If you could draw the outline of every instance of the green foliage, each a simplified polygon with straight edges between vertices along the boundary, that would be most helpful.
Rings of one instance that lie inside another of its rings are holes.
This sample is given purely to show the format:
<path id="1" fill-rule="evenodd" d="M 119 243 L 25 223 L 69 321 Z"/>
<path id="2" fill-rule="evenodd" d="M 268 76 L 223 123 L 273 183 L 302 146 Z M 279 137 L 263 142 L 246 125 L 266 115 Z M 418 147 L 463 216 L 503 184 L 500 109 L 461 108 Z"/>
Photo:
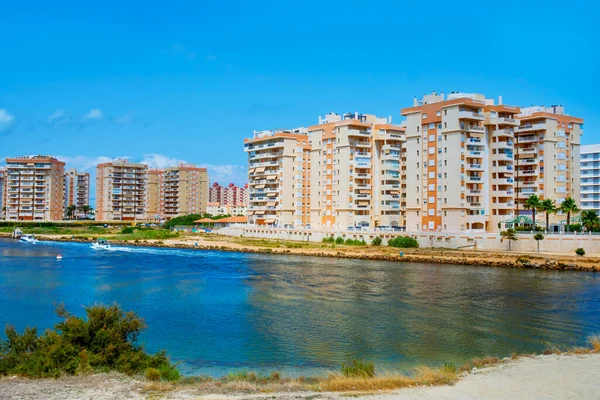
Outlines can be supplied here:
<path id="1" fill-rule="evenodd" d="M 441 368 L 442 371 L 445 372 L 455 373 L 457 372 L 457 368 L 455 364 L 451 363 L 444 363 L 444 364 Z"/>
<path id="2" fill-rule="evenodd" d="M 343 364 L 341 368 L 344 376 L 348 377 L 352 377 L 371 378 L 375 376 L 375 370 L 374 363 L 370 362 L 364 362 L 356 360 L 353 360 L 351 364 Z"/>
<path id="3" fill-rule="evenodd" d="M 580 224 L 569 224 L 567 227 L 569 232 L 581 232 L 582 230 L 582 225 Z"/>
<path id="4" fill-rule="evenodd" d="M 322 242 L 325 243 L 333 243 L 335 242 L 335 238 L 332 236 L 328 236 L 330 237 L 326 237 L 322 239 Z"/>
<path id="5" fill-rule="evenodd" d="M 161 377 L 161 374 L 159 370 L 155 368 L 146 368 L 144 375 L 147 380 L 152 381 L 159 381 Z"/>
<path id="6" fill-rule="evenodd" d="M 575 214 L 579 212 L 580 211 L 575 201 L 572 197 L 567 197 L 561 204 L 559 208 L 560 211 L 567 214 L 567 229 L 571 228 L 570 227 L 570 220 L 571 214 Z"/>
<path id="7" fill-rule="evenodd" d="M 382 243 L 382 238 L 378 236 L 372 240 L 371 245 L 376 246 L 380 246 Z"/>
<path id="8" fill-rule="evenodd" d="M 532 195 L 525 201 L 524 208 L 532 211 L 532 223 L 535 227 L 536 223 L 536 213 L 541 207 L 542 203 L 540 199 L 537 195 Z"/>
<path id="9" fill-rule="evenodd" d="M 191 214 L 182 216 L 171 219 L 165 222 L 164 225 L 165 228 L 169 229 L 176 226 L 192 226 L 196 225 L 194 221 L 204 218 L 209 218 L 211 214 Z"/>
<path id="10" fill-rule="evenodd" d="M 516 226 L 512 229 L 515 230 L 517 232 L 530 232 L 533 230 L 532 226 Z M 534 230 L 540 232 L 545 230 L 542 227 L 538 226 L 536 226 Z"/>
<path id="11" fill-rule="evenodd" d="M 178 377 L 175 367 L 171 364 L 163 351 L 153 355 L 148 354 L 136 343 L 142 330 L 146 328 L 144 321 L 132 312 L 123 312 L 117 304 L 109 307 L 101 306 L 85 307 L 87 318 L 83 319 L 69 313 L 61 306 L 57 308 L 57 314 L 62 320 L 54 326 L 53 330 L 49 329 L 39 336 L 35 327 L 27 327 L 23 334 L 19 335 L 13 326 L 8 325 L 5 330 L 6 340 L 0 341 L 0 375 L 18 375 L 32 377 L 57 377 L 63 374 L 87 374 L 93 370 L 106 371 L 118 371 L 129 375 L 142 372 L 149 368 L 156 368 L 165 379 Z"/>
<path id="12" fill-rule="evenodd" d="M 586 210 L 581 213 L 581 221 L 583 225 L 586 229 L 587 231 L 591 231 L 598 227 L 600 224 L 600 219 L 598 215 L 595 210 Z"/>
<path id="13" fill-rule="evenodd" d="M 539 241 L 544 240 L 545 237 L 544 236 L 542 233 L 537 233 L 533 236 L 534 240 L 535 240 L 539 242 Z"/>
<path id="14" fill-rule="evenodd" d="M 358 240 L 360 239 L 355 239 L 347 238 L 344 243 L 345 245 L 354 246 L 362 246 L 366 245 L 366 241 L 365 243 L 364 239 Z"/>
<path id="15" fill-rule="evenodd" d="M 343 237 L 340 236 L 335 239 L 335 244 L 342 245 L 344 244 L 344 240 Z"/>
<path id="16" fill-rule="evenodd" d="M 577 248 L 575 252 L 577 255 L 582 256 L 586 254 L 585 250 L 582 248 Z"/>
<path id="17" fill-rule="evenodd" d="M 133 228 L 131 227 L 127 227 L 123 228 L 120 232 L 120 234 L 133 234 L 134 232 Z"/>
<path id="18" fill-rule="evenodd" d="M 550 214 L 556 213 L 558 210 L 556 206 L 555 201 L 551 199 L 544 199 L 540 204 L 539 210 L 545 212 L 546 227 L 548 230 L 549 226 L 549 218 Z"/>
<path id="19" fill-rule="evenodd" d="M 402 248 L 418 248 L 419 246 L 418 241 L 414 238 L 406 236 L 398 236 L 388 241 L 388 246 Z"/>
<path id="20" fill-rule="evenodd" d="M 511 245 L 512 241 L 514 241 L 518 240 L 518 236 L 516 234 L 515 230 L 511 228 L 510 228 L 505 231 L 501 231 L 500 234 L 502 238 L 508 239 L 509 243 L 509 250 L 511 250 Z"/>

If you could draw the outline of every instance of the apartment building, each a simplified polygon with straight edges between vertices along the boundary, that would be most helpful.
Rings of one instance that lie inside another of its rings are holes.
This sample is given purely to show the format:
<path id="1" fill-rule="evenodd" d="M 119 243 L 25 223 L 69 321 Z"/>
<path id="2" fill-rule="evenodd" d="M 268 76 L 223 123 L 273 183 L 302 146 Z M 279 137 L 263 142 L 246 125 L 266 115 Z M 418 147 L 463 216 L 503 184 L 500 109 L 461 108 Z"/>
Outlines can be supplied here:
<path id="1" fill-rule="evenodd" d="M 209 190 L 209 203 L 218 203 L 221 205 L 248 205 L 248 184 L 242 187 L 237 186 L 231 182 L 228 186 L 222 186 L 218 183 L 214 182 Z"/>
<path id="2" fill-rule="evenodd" d="M 4 201 L 4 197 L 5 177 L 5 172 L 4 168 L 0 168 L 0 219 L 5 219 Z"/>
<path id="3" fill-rule="evenodd" d="M 191 214 L 205 213 L 208 201 L 209 183 L 207 169 L 198 167 L 190 164 L 180 164 L 180 165 L 164 169 L 162 177 L 162 194 L 163 214 L 165 219 L 171 219 L 180 216 Z"/>
<path id="4" fill-rule="evenodd" d="M 600 144 L 593 144 L 591 145 L 582 145 L 580 149 L 580 177 L 581 187 L 580 208 L 583 210 L 594 210 L 600 215 Z"/>
<path id="5" fill-rule="evenodd" d="M 568 197 L 580 200 L 580 138 L 583 133 L 582 129 L 583 119 L 566 115 L 562 106 L 536 106 L 521 109 L 518 119 L 520 123 L 515 130 L 515 194 L 516 212 L 520 215 L 528 214 L 532 212 L 524 209 L 523 204 L 530 195 L 535 194 L 544 199 L 555 199 L 558 206 Z"/>
<path id="6" fill-rule="evenodd" d="M 253 138 L 245 139 L 245 151 L 248 155 L 249 165 L 248 175 L 249 183 L 248 221 L 252 224 L 267 224 L 277 226 L 304 226 L 310 223 L 309 209 L 310 205 L 310 191 L 308 178 L 310 173 L 310 146 L 306 127 L 292 130 L 273 130 L 254 132 Z"/>
<path id="7" fill-rule="evenodd" d="M 415 172 L 406 174 L 406 209 L 407 229 L 419 231 L 497 231 L 502 224 L 518 215 L 531 214 L 522 206 L 529 196 L 536 194 L 543 199 L 548 198 L 555 199 L 559 205 L 568 195 L 579 199 L 579 141 L 583 120 L 565 115 L 562 107 L 543 108 L 539 107 L 526 108 L 504 105 L 500 96 L 498 103 L 480 94 L 452 93 L 447 96 L 435 93 L 414 101 L 413 107 L 402 109 L 402 115 L 406 116 L 406 169 Z"/>
<path id="8" fill-rule="evenodd" d="M 37 155 L 11 158 L 6 158 L 4 201 L 6 220 L 13 221 L 54 221 L 63 219 L 64 195 L 64 169 L 65 163 L 51 156 Z"/>
<path id="9" fill-rule="evenodd" d="M 79 172 L 75 169 L 70 169 L 65 173 L 64 180 L 64 191 L 65 209 L 69 206 L 76 206 L 75 216 L 80 217 L 85 215 L 85 213 L 81 211 L 81 207 L 90 205 L 90 173 Z"/>
<path id="10" fill-rule="evenodd" d="M 207 207 L 206 213 L 207 213 L 213 216 L 218 215 L 246 216 L 248 209 L 247 205 L 223 205 L 219 203 L 215 202 L 208 202 Z"/>
<path id="11" fill-rule="evenodd" d="M 311 163 L 310 184 L 311 188 L 310 209 L 310 218 L 312 227 L 343 229 L 359 227 L 373 227 L 383 225 L 404 226 L 401 207 L 402 144 L 404 140 L 404 127 L 391 124 L 391 118 L 379 118 L 371 114 L 348 113 L 341 115 L 331 113 L 319 119 L 319 124 L 308 128 L 311 151 Z"/>
<path id="12" fill-rule="evenodd" d="M 130 221 L 143 220 L 146 218 L 147 206 L 148 166 L 144 164 L 131 163 L 126 160 L 118 160 L 111 162 L 97 165 L 96 188 L 96 219 L 104 221 Z"/>
<path id="13" fill-rule="evenodd" d="M 149 169 L 148 174 L 148 184 L 147 217 L 150 220 L 159 222 L 165 219 L 164 210 L 164 170 L 158 169 Z"/>

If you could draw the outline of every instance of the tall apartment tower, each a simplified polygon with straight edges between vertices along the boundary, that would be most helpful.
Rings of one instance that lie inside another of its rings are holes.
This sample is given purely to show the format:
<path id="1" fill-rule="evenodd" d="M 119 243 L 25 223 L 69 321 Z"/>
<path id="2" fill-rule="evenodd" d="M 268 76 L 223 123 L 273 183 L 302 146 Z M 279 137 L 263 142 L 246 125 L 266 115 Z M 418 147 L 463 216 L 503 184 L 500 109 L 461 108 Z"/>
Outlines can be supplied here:
<path id="1" fill-rule="evenodd" d="M 4 199 L 5 193 L 4 195 L 5 179 L 5 172 L 4 168 L 0 168 L 0 220 L 6 219 L 5 218 Z"/>
<path id="2" fill-rule="evenodd" d="M 555 106 L 549 107 L 537 106 L 522 108 L 518 118 L 520 123 L 515 132 L 515 176 L 516 212 L 520 215 L 531 214 L 531 211 L 524 209 L 523 204 L 530 195 L 535 194 L 544 199 L 554 199 L 559 206 L 568 196 L 576 200 L 580 200 L 580 138 L 582 134 L 583 119 L 566 115 L 562 106 Z"/>
<path id="3" fill-rule="evenodd" d="M 406 209 L 407 229 L 414 231 L 440 231 L 497 230 L 497 222 L 512 217 L 514 190 L 512 140 L 514 126 L 519 123 L 513 118 L 520 110 L 516 107 L 494 105 L 494 101 L 478 94 L 452 93 L 445 99 L 443 94 L 434 93 L 419 100 L 415 99 L 413 107 L 403 109 L 401 113 L 406 117 L 406 167 L 408 172 L 406 176 Z"/>
<path id="4" fill-rule="evenodd" d="M 37 155 L 11 158 L 6 159 L 4 202 L 6 209 L 6 220 L 16 221 L 20 220 L 27 221 L 54 221 L 63 219 L 64 193 L 64 169 L 65 163 L 50 156 Z"/>
<path id="5" fill-rule="evenodd" d="M 319 124 L 308 129 L 311 148 L 311 166 L 310 183 L 311 187 L 310 210 L 310 219 L 313 227 L 344 229 L 351 227 L 374 227 L 378 225 L 396 225 L 401 226 L 405 223 L 401 218 L 401 150 L 404 139 L 404 127 L 392 125 L 390 120 L 367 114 L 349 113 L 342 115 L 331 113 L 319 119 Z"/>
<path id="6" fill-rule="evenodd" d="M 65 208 L 72 205 L 76 207 L 75 216 L 84 215 L 80 210 L 81 206 L 89 206 L 90 200 L 89 194 L 90 192 L 90 177 L 89 173 L 79 172 L 74 169 L 70 169 L 65 173 L 64 182 L 64 192 Z"/>
<path id="7" fill-rule="evenodd" d="M 600 144 L 595 144 L 591 145 L 581 145 L 580 162 L 580 175 L 581 187 L 580 208 L 583 210 L 593 210 L 600 215 Z"/>
<path id="8" fill-rule="evenodd" d="M 163 207 L 165 220 L 189 214 L 205 213 L 208 200 L 209 183 L 207 169 L 188 164 L 182 164 L 175 167 L 165 168 L 163 175 Z"/>
<path id="9" fill-rule="evenodd" d="M 131 221 L 142 220 L 146 219 L 147 203 L 148 168 L 146 164 L 141 164 L 131 163 L 125 160 L 119 160 L 114 162 L 99 164 L 97 165 L 96 188 L 96 219 L 104 221 Z"/>
<path id="10" fill-rule="evenodd" d="M 160 221 L 165 219 L 164 212 L 164 170 L 158 169 L 150 169 L 148 172 L 148 184 L 147 219 L 154 221 Z"/>
<path id="11" fill-rule="evenodd" d="M 310 172 L 310 146 L 306 128 L 300 128 L 292 130 L 266 131 L 254 132 L 253 138 L 245 140 L 245 151 L 248 155 L 249 165 L 249 206 L 248 211 L 249 223 L 283 226 L 288 225 L 302 226 L 310 223 L 309 210 L 310 189 L 308 183 L 308 179 Z"/>

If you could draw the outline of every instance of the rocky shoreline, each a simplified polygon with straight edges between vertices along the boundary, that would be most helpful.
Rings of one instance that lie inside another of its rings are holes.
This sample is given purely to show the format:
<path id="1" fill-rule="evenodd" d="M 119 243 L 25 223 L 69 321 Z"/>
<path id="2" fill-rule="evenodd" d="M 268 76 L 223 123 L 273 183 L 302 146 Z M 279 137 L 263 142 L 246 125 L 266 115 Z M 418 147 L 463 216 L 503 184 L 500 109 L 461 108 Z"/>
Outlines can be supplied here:
<path id="1" fill-rule="evenodd" d="M 444 264 L 457 265 L 465 265 L 500 268 L 508 268 L 575 271 L 600 272 L 600 262 L 590 265 L 584 265 L 559 259 L 561 257 L 542 257 L 504 254 L 501 260 L 489 257 L 483 252 L 479 255 L 476 250 L 471 257 L 451 256 L 441 256 L 421 254 L 406 254 L 400 255 L 400 248 L 398 254 L 358 252 L 352 251 L 327 251 L 323 249 L 299 249 L 264 248 L 249 246 L 212 245 L 202 244 L 166 243 L 159 240 L 145 240 L 125 241 L 111 240 L 112 244 L 131 246 L 167 248 L 194 250 L 226 251 L 231 252 L 284 255 L 293 255 L 317 257 L 399 262 Z M 50 241 L 92 243 L 93 239 L 89 238 L 49 237 L 40 235 L 38 239 Z M 588 259 L 588 261 L 597 261 Z"/>

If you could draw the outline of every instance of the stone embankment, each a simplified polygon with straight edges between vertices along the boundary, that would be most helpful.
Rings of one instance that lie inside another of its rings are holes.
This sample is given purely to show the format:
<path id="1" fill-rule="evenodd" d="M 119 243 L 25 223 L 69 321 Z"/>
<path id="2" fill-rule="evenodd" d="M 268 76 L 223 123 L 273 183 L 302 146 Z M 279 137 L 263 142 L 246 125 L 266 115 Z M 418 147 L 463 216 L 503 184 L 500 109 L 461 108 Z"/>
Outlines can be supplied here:
<path id="1" fill-rule="evenodd" d="M 159 240 L 111 241 L 111 245 L 119 245 L 197 250 L 226 251 L 233 252 L 303 256 L 384 261 L 462 265 L 508 268 L 520 268 L 552 270 L 586 271 L 591 272 L 600 271 L 600 262 L 594 263 L 595 259 L 584 259 L 585 263 L 577 262 L 552 256 L 547 257 L 512 255 L 504 253 L 500 256 L 476 250 L 458 252 L 444 256 L 424 253 L 418 254 L 400 254 L 402 249 L 398 249 L 397 253 L 365 251 L 358 249 L 343 248 L 344 250 L 328 248 L 290 248 L 268 248 L 246 245 L 212 244 L 202 241 L 195 242 L 191 239 L 192 244 L 170 239 L 163 242 Z M 65 237 L 49 237 L 39 236 L 39 239 L 66 242 L 92 242 L 92 238 Z"/>

